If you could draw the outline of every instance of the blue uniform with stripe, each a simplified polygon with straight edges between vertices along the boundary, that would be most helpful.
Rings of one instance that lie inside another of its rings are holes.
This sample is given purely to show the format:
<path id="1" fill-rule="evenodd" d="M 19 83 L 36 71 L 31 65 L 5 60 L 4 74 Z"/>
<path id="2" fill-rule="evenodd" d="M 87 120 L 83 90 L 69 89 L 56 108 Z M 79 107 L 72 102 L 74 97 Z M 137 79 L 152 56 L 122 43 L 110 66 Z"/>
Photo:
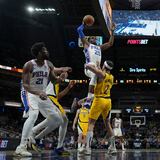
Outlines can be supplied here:
<path id="1" fill-rule="evenodd" d="M 26 91 L 23 86 L 23 85 L 21 80 L 21 98 L 24 108 L 24 109 L 27 113 L 29 109 L 29 107 L 27 99 Z"/>

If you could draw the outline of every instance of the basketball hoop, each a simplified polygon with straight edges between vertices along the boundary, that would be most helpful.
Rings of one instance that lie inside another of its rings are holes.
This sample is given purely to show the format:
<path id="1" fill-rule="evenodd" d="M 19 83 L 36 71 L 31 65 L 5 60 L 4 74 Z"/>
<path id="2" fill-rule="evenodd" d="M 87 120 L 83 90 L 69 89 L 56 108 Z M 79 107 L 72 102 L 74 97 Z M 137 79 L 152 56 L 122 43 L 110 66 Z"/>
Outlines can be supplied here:
<path id="1" fill-rule="evenodd" d="M 135 124 L 138 129 L 142 123 L 141 124 L 141 120 L 135 120 Z"/>
<path id="2" fill-rule="evenodd" d="M 146 123 L 146 117 L 144 116 L 130 116 L 130 125 L 135 126 L 138 128 L 143 125 L 143 127 Z"/>

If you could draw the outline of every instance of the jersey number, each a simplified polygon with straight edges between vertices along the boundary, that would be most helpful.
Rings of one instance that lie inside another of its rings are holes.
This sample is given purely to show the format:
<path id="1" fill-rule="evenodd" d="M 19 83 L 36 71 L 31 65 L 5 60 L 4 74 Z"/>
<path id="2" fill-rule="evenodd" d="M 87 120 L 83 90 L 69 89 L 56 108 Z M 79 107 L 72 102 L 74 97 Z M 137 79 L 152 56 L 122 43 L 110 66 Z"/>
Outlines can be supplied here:
<path id="1" fill-rule="evenodd" d="M 96 55 L 100 56 L 100 51 L 96 50 L 95 53 Z"/>
<path id="2" fill-rule="evenodd" d="M 43 78 L 37 78 L 36 84 L 43 84 Z"/>

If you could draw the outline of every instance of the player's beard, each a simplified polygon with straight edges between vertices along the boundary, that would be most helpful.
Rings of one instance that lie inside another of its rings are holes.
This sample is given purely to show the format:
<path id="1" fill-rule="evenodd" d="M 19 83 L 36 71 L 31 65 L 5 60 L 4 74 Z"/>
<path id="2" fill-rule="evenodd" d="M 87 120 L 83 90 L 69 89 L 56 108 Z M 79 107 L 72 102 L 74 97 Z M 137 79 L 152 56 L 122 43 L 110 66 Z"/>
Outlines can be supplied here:
<path id="1" fill-rule="evenodd" d="M 44 54 L 43 57 L 44 60 L 49 60 L 49 52 L 48 54 Z"/>

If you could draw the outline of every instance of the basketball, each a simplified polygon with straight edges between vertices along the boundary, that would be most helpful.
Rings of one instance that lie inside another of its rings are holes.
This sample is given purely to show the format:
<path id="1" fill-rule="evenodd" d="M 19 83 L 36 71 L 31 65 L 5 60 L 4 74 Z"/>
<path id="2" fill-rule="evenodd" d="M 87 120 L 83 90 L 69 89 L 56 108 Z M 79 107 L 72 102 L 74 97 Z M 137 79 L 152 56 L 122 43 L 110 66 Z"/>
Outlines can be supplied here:
<path id="1" fill-rule="evenodd" d="M 92 26 L 94 24 L 94 20 L 95 21 L 93 16 L 91 15 L 86 15 L 85 17 L 84 15 L 83 22 L 88 26 Z"/>

